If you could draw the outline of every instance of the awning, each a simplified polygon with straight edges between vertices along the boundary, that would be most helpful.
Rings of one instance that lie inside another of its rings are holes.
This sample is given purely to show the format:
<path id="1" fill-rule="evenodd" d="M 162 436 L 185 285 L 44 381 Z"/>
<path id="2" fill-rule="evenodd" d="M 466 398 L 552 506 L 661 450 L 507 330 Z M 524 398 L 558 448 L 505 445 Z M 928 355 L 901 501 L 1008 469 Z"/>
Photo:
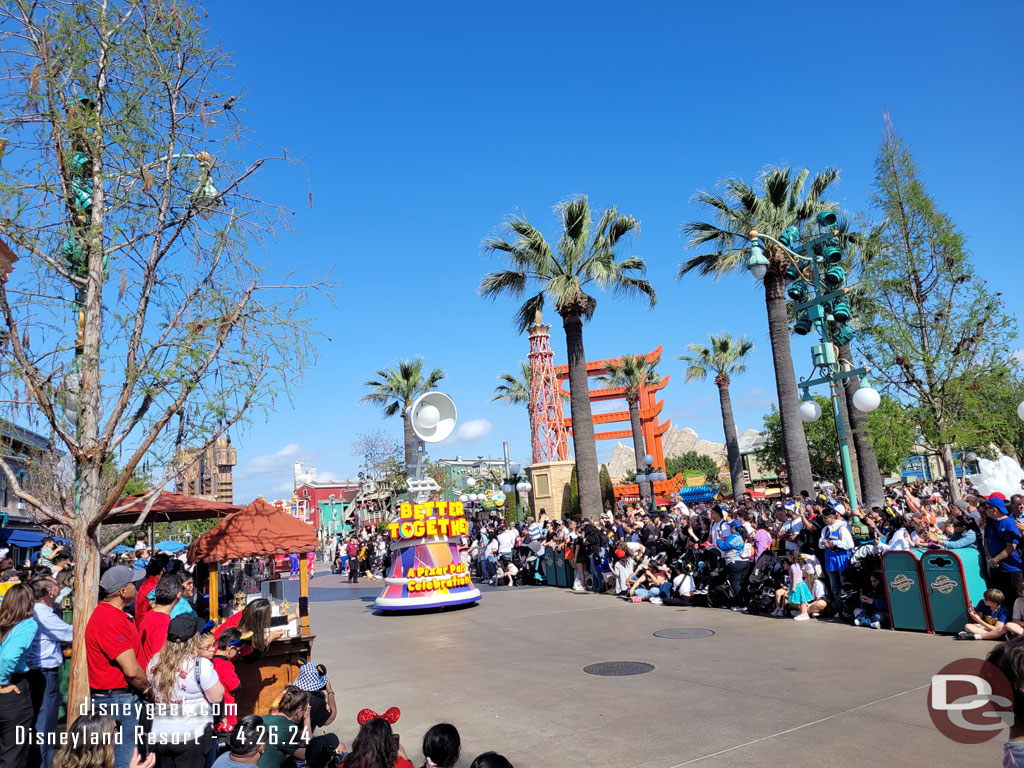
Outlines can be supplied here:
<path id="1" fill-rule="evenodd" d="M 221 502 L 162 491 L 152 507 L 145 523 L 174 522 L 203 519 L 220 518 L 238 510 L 238 506 Z M 116 524 L 134 524 L 145 507 L 145 495 L 120 498 L 114 508 L 124 507 L 127 503 L 133 505 L 125 511 L 108 517 L 101 522 L 105 525 Z"/>
<path id="2" fill-rule="evenodd" d="M 306 553 L 317 550 L 318 542 L 314 527 L 271 505 L 262 499 L 257 499 L 239 511 L 227 517 L 189 546 L 188 551 L 188 562 L 193 563 L 201 561 L 206 563 L 223 562 L 253 556 Z"/>
<path id="3" fill-rule="evenodd" d="M 46 534 L 28 530 L 12 529 L 4 528 L 0 530 L 0 543 L 9 546 L 15 546 L 28 548 L 41 546 L 42 541 Z"/>

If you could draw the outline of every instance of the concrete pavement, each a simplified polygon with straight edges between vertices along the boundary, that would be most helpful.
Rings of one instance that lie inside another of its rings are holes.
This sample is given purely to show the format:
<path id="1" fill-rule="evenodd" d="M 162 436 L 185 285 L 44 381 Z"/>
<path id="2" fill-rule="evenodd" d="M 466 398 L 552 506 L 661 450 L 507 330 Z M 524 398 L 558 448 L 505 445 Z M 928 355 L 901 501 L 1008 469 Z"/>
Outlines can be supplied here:
<path id="1" fill-rule="evenodd" d="M 371 606 L 382 582 L 344 583 L 344 577 L 321 573 L 311 583 L 311 621 L 316 637 L 314 660 L 327 664 L 341 711 L 331 729 L 348 745 L 357 731 L 356 713 L 365 706 L 379 712 L 396 705 L 403 711 L 396 729 L 415 765 L 422 765 L 420 746 L 424 732 L 436 722 L 453 722 L 463 736 L 463 767 L 482 751 L 500 751 L 518 768 L 614 766 L 656 768 L 728 766 L 844 767 L 891 763 L 915 766 L 999 766 L 1002 738 L 977 746 L 960 745 L 943 737 L 932 725 L 925 705 L 930 677 L 952 659 L 985 655 L 992 644 L 955 642 L 948 637 L 864 629 L 828 622 L 806 622 L 742 615 L 723 610 L 632 604 L 615 598 L 543 587 L 486 590 L 480 605 L 465 609 L 415 615 L 377 615 Z M 598 677 L 582 672 L 589 663 L 618 660 L 649 662 L 656 667 L 651 673 L 627 677 Z M 656 630 L 686 627 L 713 630 L 713 637 L 679 640 L 653 637 Z"/>

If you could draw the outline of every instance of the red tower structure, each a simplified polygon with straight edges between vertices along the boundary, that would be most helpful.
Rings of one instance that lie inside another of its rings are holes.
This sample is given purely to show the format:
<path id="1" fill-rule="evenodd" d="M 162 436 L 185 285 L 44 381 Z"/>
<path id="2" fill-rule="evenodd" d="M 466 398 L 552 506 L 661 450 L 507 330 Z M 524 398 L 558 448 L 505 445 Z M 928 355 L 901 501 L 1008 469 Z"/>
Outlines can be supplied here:
<path id="1" fill-rule="evenodd" d="M 529 328 L 530 351 L 528 356 L 531 370 L 530 410 L 532 447 L 532 463 L 568 460 L 568 445 L 561 391 L 556 380 L 549 332 L 551 325 L 543 324 L 541 312 L 537 312 L 533 323 Z"/>
<path id="2" fill-rule="evenodd" d="M 666 374 L 657 385 L 640 387 L 639 414 L 646 453 L 650 454 L 654 459 L 654 467 L 665 469 L 665 464 L 662 437 L 671 425 L 670 421 L 659 422 L 658 417 L 664 406 L 664 401 L 657 398 L 657 393 L 665 388 L 670 378 Z M 589 399 L 593 402 L 625 399 L 625 387 L 594 389 L 589 391 Z M 629 410 L 593 415 L 594 425 L 631 421 Z M 607 374 L 607 364 L 611 362 L 620 363 L 621 358 L 606 360 L 588 361 L 586 365 L 587 377 L 601 376 Z M 601 432 L 595 434 L 595 439 L 620 439 L 633 438 L 631 429 Z M 568 381 L 568 366 L 557 366 L 554 370 L 559 381 Z M 658 359 L 661 355 L 663 347 L 659 345 L 657 349 L 645 356 L 648 361 Z M 563 423 L 567 429 L 571 429 L 571 417 L 566 417 Z"/>

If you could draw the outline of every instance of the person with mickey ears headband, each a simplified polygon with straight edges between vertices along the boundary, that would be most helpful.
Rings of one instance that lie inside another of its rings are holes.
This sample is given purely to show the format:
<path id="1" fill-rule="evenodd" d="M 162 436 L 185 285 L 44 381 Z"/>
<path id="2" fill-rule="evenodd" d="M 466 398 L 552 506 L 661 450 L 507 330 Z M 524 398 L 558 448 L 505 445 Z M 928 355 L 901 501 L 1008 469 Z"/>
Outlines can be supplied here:
<path id="1" fill-rule="evenodd" d="M 214 748 L 212 733 L 214 706 L 223 702 L 225 692 L 212 662 L 217 644 L 210 631 L 212 623 L 203 624 L 195 614 L 187 613 L 172 618 L 168 626 L 167 641 L 161 650 L 149 661 L 148 672 L 155 701 L 148 742 L 157 757 L 156 768 L 204 768 Z"/>

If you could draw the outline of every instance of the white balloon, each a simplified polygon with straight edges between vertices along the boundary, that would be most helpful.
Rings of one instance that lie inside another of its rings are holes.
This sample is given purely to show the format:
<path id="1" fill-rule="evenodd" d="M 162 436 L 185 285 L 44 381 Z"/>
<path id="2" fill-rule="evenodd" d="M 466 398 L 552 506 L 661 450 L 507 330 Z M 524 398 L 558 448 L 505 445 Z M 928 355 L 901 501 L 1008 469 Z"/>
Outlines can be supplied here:
<path id="1" fill-rule="evenodd" d="M 821 415 L 821 407 L 815 400 L 807 400 L 800 403 L 798 410 L 798 415 L 802 422 L 815 422 Z"/>
<path id="2" fill-rule="evenodd" d="M 436 406 L 429 404 L 424 404 L 417 412 L 416 416 L 418 424 L 425 429 L 431 429 L 437 426 L 440 420 L 440 411 Z"/>
<path id="3" fill-rule="evenodd" d="M 871 412 L 877 409 L 880 404 L 880 395 L 873 387 L 862 387 L 853 394 L 853 402 L 855 407 L 864 412 Z"/>
<path id="4" fill-rule="evenodd" d="M 465 482 L 468 487 L 472 487 L 476 485 L 476 480 L 472 476 L 468 476 L 465 478 Z"/>

